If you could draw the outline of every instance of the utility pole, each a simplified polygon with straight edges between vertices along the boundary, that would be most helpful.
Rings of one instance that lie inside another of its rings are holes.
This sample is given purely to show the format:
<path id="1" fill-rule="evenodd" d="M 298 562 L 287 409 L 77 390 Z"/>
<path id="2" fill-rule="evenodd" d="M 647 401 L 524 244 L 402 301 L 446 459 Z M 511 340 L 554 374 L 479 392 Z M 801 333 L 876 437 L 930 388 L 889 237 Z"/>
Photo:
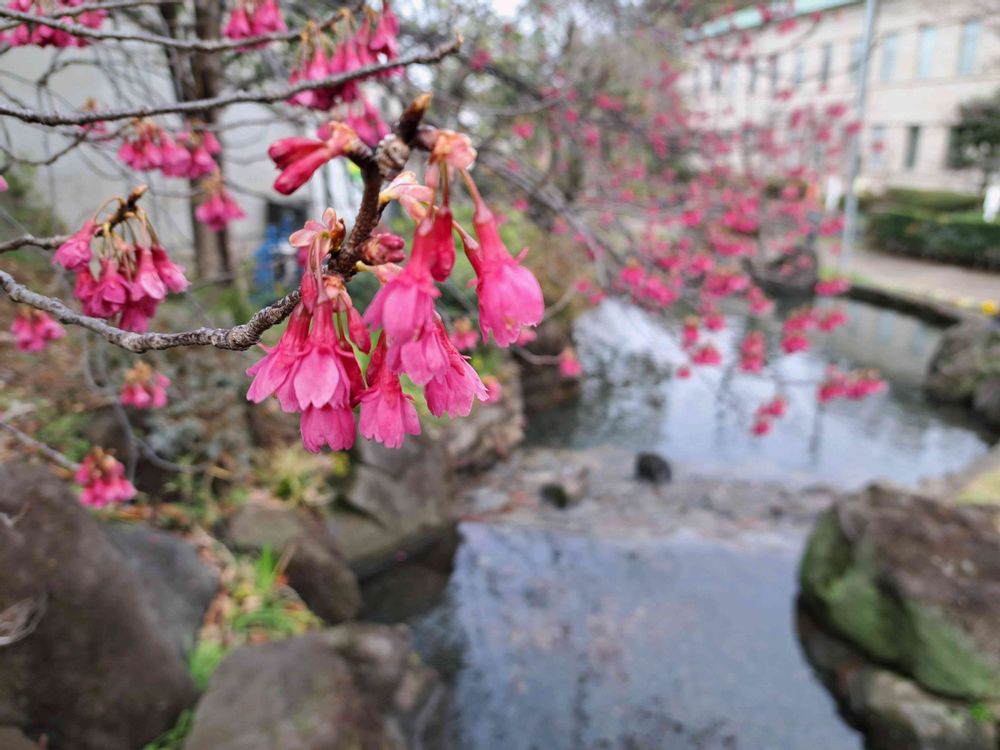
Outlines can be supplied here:
<path id="1" fill-rule="evenodd" d="M 842 236 L 839 268 L 842 275 L 849 274 L 857 230 L 858 199 L 856 185 L 861 166 L 861 152 L 867 103 L 869 62 L 873 51 L 874 28 L 877 0 L 865 0 L 865 13 L 862 54 L 857 64 L 861 67 L 858 73 L 859 81 L 855 108 L 858 132 L 852 137 L 849 150 L 848 169 L 845 199 L 845 218 Z"/>

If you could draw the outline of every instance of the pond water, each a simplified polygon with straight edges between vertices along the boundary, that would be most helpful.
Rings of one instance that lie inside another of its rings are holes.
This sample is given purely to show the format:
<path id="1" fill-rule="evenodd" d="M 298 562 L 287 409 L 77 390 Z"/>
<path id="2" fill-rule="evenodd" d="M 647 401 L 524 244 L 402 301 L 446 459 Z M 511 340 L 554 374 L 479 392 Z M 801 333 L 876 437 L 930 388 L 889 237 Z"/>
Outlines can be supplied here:
<path id="1" fill-rule="evenodd" d="M 667 325 L 640 309 L 609 300 L 580 318 L 576 332 L 578 354 L 585 373 L 580 401 L 530 417 L 529 437 L 536 442 L 583 447 L 608 443 L 637 450 L 654 450 L 668 456 L 679 473 L 774 480 L 789 484 L 826 483 L 843 488 L 857 488 L 878 477 L 909 485 L 962 468 L 989 449 L 987 437 L 978 433 L 962 410 L 932 407 L 923 398 L 919 385 L 941 333 L 914 318 L 858 302 L 837 302 L 847 314 L 847 325 L 816 341 L 816 349 L 780 358 L 773 372 L 761 376 L 736 373 L 731 368 L 699 367 L 688 381 L 670 377 L 671 364 L 685 361 Z M 819 406 L 814 390 L 830 360 L 843 369 L 878 368 L 889 383 L 888 393 L 859 402 L 842 400 Z M 779 381 L 790 406 L 788 415 L 777 422 L 771 434 L 759 438 L 750 433 L 753 409 L 773 396 Z M 746 331 L 747 320 L 729 316 L 727 330 L 713 336 L 726 362 Z"/>
<path id="2" fill-rule="evenodd" d="M 674 750 L 860 750 L 864 739 L 840 718 L 834 702 L 805 662 L 794 632 L 796 574 L 807 527 L 722 536 L 685 530 L 659 538 L 611 534 L 599 525 L 584 534 L 498 523 L 462 523 L 460 544 L 442 601 L 429 613 L 411 620 L 418 648 L 452 686 L 448 747 L 470 750 L 610 750 L 668 748 Z M 849 325 L 824 341 L 819 351 L 786 357 L 777 370 L 792 408 L 770 436 L 755 439 L 748 431 L 752 408 L 773 394 L 775 381 L 703 368 L 688 382 L 669 379 L 670 364 L 682 361 L 665 324 L 632 307 L 608 301 L 582 317 L 577 328 L 578 352 L 586 373 L 579 402 L 532 416 L 528 433 L 535 444 L 580 448 L 608 444 L 629 450 L 655 450 L 671 458 L 677 474 L 773 480 L 796 486 L 822 482 L 849 489 L 879 477 L 909 484 L 962 467 L 988 449 L 988 442 L 959 413 L 932 408 L 920 396 L 919 381 L 940 333 L 914 319 L 861 304 L 846 303 Z M 890 382 L 889 392 L 863 402 L 842 402 L 818 410 L 812 392 L 826 364 L 820 355 L 834 358 L 842 368 L 879 367 Z M 735 317 L 718 341 L 724 349 L 740 339 L 745 323 Z"/>

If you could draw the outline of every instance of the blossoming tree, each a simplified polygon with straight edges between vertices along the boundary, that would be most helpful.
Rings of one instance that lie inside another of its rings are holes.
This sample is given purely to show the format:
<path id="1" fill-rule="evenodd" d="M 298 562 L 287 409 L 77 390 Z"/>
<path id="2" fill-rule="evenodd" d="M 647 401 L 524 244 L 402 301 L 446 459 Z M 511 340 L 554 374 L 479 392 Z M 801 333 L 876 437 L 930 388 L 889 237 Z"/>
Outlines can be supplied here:
<path id="1" fill-rule="evenodd" d="M 574 31 L 585 2 L 527 4 L 522 26 L 483 23 L 483 8 L 437 6 L 406 19 L 405 36 L 418 51 L 400 53 L 401 23 L 390 3 L 289 16 L 274 0 L 168 2 L 164 0 L 12 0 L 0 13 L 4 45 L 64 48 L 145 45 L 162 50 L 174 84 L 175 100 L 164 104 L 88 101 L 77 111 L 1 104 L 0 117 L 52 130 L 67 144 L 42 162 L 48 167 L 81 144 L 108 151 L 138 179 L 151 172 L 189 184 L 194 219 L 215 233 L 222 270 L 231 270 L 225 227 L 244 213 L 230 190 L 225 166 L 226 134 L 219 114 L 237 103 L 260 103 L 299 125 L 316 125 L 315 137 L 292 136 L 268 144 L 267 153 L 278 171 L 273 190 L 292 195 L 330 160 L 347 160 L 360 171 L 362 198 L 355 216 L 342 216 L 332 207 L 289 237 L 303 264 L 299 287 L 234 327 L 150 332 L 150 322 L 168 294 L 184 294 L 189 284 L 144 207 L 145 185 L 96 207 L 92 217 L 69 236 L 18 236 L 0 243 L 0 253 L 26 247 L 52 252 L 52 265 L 71 276 L 73 302 L 40 293 L 0 268 L 0 287 L 19 307 L 13 330 L 18 348 L 37 353 L 72 325 L 132 354 L 178 347 L 252 348 L 267 330 L 288 320 L 280 341 L 249 369 L 248 400 L 276 399 L 282 411 L 299 413 L 302 442 L 309 451 L 347 449 L 360 434 L 394 448 L 421 427 L 401 376 L 422 390 L 430 414 L 462 417 L 492 393 L 461 352 L 477 342 L 475 328 L 463 318 L 449 328 L 439 311 L 440 285 L 453 274 L 457 243 L 474 270 L 479 335 L 501 347 L 526 344 L 546 313 L 538 280 L 502 242 L 497 219 L 473 179 L 484 171 L 515 190 L 510 204 L 588 261 L 566 287 L 591 303 L 612 292 L 655 310 L 684 309 L 677 329 L 687 355 L 675 375 L 723 362 L 709 335 L 725 325 L 720 306 L 736 299 L 756 315 L 768 315 L 772 305 L 756 280 L 763 265 L 779 276 L 795 272 L 804 238 L 837 232 L 837 217 L 814 218 L 816 180 L 835 169 L 845 138 L 857 137 L 844 108 L 787 108 L 788 126 L 721 132 L 683 96 L 679 82 L 687 48 L 674 29 L 693 12 L 689 1 L 649 7 L 608 3 L 591 29 Z M 97 507 L 135 494 L 115 457 L 96 447 L 79 466 L 58 458 L 85 488 L 82 500 Z M 122 374 L 121 401 L 139 410 L 164 406 L 170 381 L 141 360 Z M 843 315 L 804 307 L 783 322 L 780 351 L 790 354 L 810 346 L 806 331 L 836 328 Z M 871 374 L 830 372 L 817 397 L 860 397 L 879 388 Z M 437 73 L 435 118 L 447 126 L 428 125 L 429 95 L 415 95 L 406 70 L 448 60 Z M 765 333 L 754 331 L 740 344 L 738 367 L 747 374 L 767 372 Z M 744 64 L 751 53 L 745 39 L 730 34 L 703 53 L 728 65 Z M 780 390 L 756 411 L 753 432 L 764 435 L 787 408 Z M 358 274 L 372 274 L 381 286 L 365 310 L 358 310 L 349 287 Z M 406 239 L 379 226 L 384 210 L 393 203 L 413 222 Z M 467 225 L 452 212 L 452 193 L 464 189 L 474 209 Z M 570 348 L 553 361 L 567 377 L 579 375 L 579 364 Z M 404 105 L 391 127 L 382 118 L 395 97 Z M 841 293 L 844 282 L 821 281 L 817 293 Z M 24 161 L 10 141 L 3 147 L 9 165 Z M 5 421 L 0 424 L 25 442 L 46 451 Z M 765 19 L 794 31 L 792 16 Z M 278 86 L 271 80 L 283 64 L 288 83 Z M 466 45 L 453 29 L 468 22 Z M 260 61 L 246 78 L 246 57 Z M 794 95 L 776 94 L 776 103 L 792 103 Z M 625 50 L 617 41 L 625 34 L 635 42 Z"/>

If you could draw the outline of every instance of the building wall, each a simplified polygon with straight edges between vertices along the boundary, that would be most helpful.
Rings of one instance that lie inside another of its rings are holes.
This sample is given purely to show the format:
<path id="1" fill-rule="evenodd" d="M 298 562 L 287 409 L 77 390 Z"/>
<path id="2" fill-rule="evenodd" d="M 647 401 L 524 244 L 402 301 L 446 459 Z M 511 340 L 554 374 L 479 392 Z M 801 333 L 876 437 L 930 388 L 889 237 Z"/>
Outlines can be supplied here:
<path id="1" fill-rule="evenodd" d="M 88 97 L 109 108 L 173 101 L 172 89 L 160 52 L 145 45 L 124 45 L 130 62 L 126 70 L 119 66 L 108 76 L 103 71 L 111 64 L 107 54 L 95 48 L 59 51 L 29 47 L 11 49 L 0 57 L 0 83 L 5 96 L 32 109 L 76 111 Z M 67 227 L 76 228 L 107 199 L 126 195 L 135 186 L 146 182 L 151 188 L 143 203 L 166 247 L 190 265 L 193 252 L 193 227 L 188 198 L 190 191 L 187 179 L 161 177 L 160 173 L 138 173 L 121 163 L 116 156 L 121 139 L 114 138 L 102 143 L 85 143 L 49 166 L 36 167 L 34 178 L 37 191 Z M 311 128 L 299 130 L 262 105 L 244 104 L 226 108 L 219 137 L 224 147 L 227 186 L 246 213 L 246 218 L 230 223 L 229 233 L 236 259 L 246 258 L 263 241 L 269 204 L 296 205 L 318 219 L 329 195 L 340 196 L 353 206 L 357 197 L 344 194 L 350 189 L 340 165 L 331 165 L 323 174 L 329 181 L 318 178 L 288 199 L 271 188 L 277 173 L 266 152 L 268 145 L 278 138 L 299 134 L 311 134 Z M 71 127 L 55 131 L 4 117 L 2 139 L 19 157 L 43 160 L 70 142 L 77 131 Z M 40 94 L 34 84 L 54 60 L 83 62 L 62 67 L 50 79 L 50 93 Z M 177 128 L 181 121 L 175 116 L 156 118 L 169 131 Z M 0 237 L 19 234 L 20 228 L 7 226 L 0 216 Z M 112 123 L 109 127 L 114 132 L 124 123 Z"/>
<path id="2" fill-rule="evenodd" d="M 862 130 L 863 156 L 862 181 L 868 188 L 879 189 L 892 185 L 930 189 L 977 190 L 982 176 L 975 170 L 955 170 L 948 167 L 949 128 L 957 121 L 959 104 L 968 100 L 993 94 L 1000 86 L 1000 22 L 989 11 L 1000 6 L 987 0 L 953 0 L 947 4 L 930 0 L 880 0 L 875 30 L 875 41 L 869 53 L 869 83 L 868 110 Z M 864 3 L 827 1 L 822 21 L 814 25 L 805 14 L 794 31 L 780 35 L 773 24 L 765 28 L 746 28 L 751 40 L 750 52 L 760 61 L 756 93 L 750 93 L 750 66 L 742 63 L 724 66 L 718 85 L 712 86 L 712 64 L 705 57 L 705 50 L 725 42 L 725 33 L 691 44 L 692 57 L 685 82 L 693 101 L 700 103 L 709 127 L 733 128 L 744 122 L 784 124 L 788 111 L 808 103 L 821 108 L 836 101 L 854 106 L 858 85 L 857 66 L 852 64 L 852 45 L 860 49 L 864 20 Z M 962 28 L 969 22 L 977 23 L 978 34 L 969 70 L 960 70 Z M 768 63 L 771 55 L 779 56 L 779 88 L 794 91 L 788 101 L 774 101 Z M 923 77 L 919 74 L 921 29 L 933 29 L 934 42 Z M 918 145 L 912 166 L 906 162 L 909 128 L 919 127 Z M 824 84 L 821 79 L 823 51 L 827 44 L 833 52 L 829 80 Z M 894 61 L 883 76 L 883 63 L 895 45 Z M 801 82 L 797 82 L 795 72 L 799 54 L 803 63 Z M 872 147 L 880 139 L 883 144 L 881 151 Z"/>

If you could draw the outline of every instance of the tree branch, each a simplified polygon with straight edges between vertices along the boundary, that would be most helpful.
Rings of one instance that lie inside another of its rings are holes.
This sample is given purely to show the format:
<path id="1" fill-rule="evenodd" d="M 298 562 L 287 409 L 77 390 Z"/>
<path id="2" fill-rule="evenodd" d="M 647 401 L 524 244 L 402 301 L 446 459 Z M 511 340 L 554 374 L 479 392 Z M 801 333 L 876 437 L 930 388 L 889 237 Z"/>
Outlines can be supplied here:
<path id="1" fill-rule="evenodd" d="M 20 443 L 30 450 L 38 453 L 48 460 L 69 471 L 74 473 L 79 469 L 80 465 L 58 451 L 28 435 L 2 419 L 0 419 L 0 428 L 10 434 Z"/>
<path id="2" fill-rule="evenodd" d="M 33 14 L 0 7 L 0 17 L 7 17 L 19 22 L 44 26 L 65 32 L 77 37 L 98 40 L 133 41 L 180 50 L 212 53 L 245 49 L 262 43 L 295 40 L 302 34 L 301 30 L 276 32 L 239 39 L 211 39 L 181 40 L 168 36 L 138 32 L 104 31 L 73 23 L 64 22 L 58 19 L 68 15 L 75 15 L 81 12 L 78 8 L 75 13 L 59 13 L 59 18 Z M 321 23 L 321 29 L 339 16 L 335 14 L 330 16 Z M 94 10 L 105 6 L 95 5 Z"/>
<path id="3" fill-rule="evenodd" d="M 427 64 L 437 62 L 458 50 L 462 42 L 461 36 L 457 34 L 454 39 L 428 52 L 415 53 L 387 62 L 365 66 L 349 72 L 312 81 L 307 80 L 275 90 L 267 91 L 237 91 L 215 97 L 157 106 L 149 106 L 105 112 L 86 112 L 71 114 L 60 112 L 36 112 L 20 106 L 0 105 L 0 116 L 8 116 L 27 122 L 50 126 L 63 125 L 80 125 L 126 119 L 148 117 L 165 114 L 183 114 L 198 113 L 239 103 L 273 103 L 285 100 L 297 93 L 312 89 L 341 86 L 351 81 L 371 76 L 391 69 L 417 64 Z"/>
<path id="4" fill-rule="evenodd" d="M 213 346 L 220 349 L 233 350 L 245 350 L 257 343 L 264 332 L 285 320 L 299 301 L 299 291 L 294 291 L 254 314 L 246 323 L 230 328 L 214 328 L 204 327 L 188 331 L 172 333 L 153 332 L 137 333 L 118 328 L 101 319 L 77 313 L 65 305 L 61 300 L 34 292 L 18 282 L 6 271 L 0 270 L 0 286 L 13 302 L 20 302 L 50 313 L 62 323 L 79 326 L 91 331 L 109 342 L 134 353 L 188 346 Z"/>

